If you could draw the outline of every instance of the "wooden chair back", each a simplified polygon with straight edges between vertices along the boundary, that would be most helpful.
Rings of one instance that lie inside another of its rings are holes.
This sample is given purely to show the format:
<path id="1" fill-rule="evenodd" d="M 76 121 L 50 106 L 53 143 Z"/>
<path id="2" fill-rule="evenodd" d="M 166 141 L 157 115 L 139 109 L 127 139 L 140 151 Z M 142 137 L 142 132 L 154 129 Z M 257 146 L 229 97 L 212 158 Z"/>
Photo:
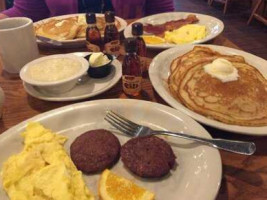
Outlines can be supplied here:
<path id="1" fill-rule="evenodd" d="M 255 5 L 253 9 L 250 17 L 247 23 L 249 25 L 251 22 L 253 18 L 254 18 L 260 21 L 266 25 L 267 25 L 267 18 L 265 17 L 267 2 L 267 0 L 258 0 Z M 260 10 L 262 10 L 262 14 L 260 14 Z"/>
<path id="2" fill-rule="evenodd" d="M 0 11 L 2 11 L 6 9 L 6 4 L 5 0 L 0 0 Z"/>
<path id="3" fill-rule="evenodd" d="M 230 0 L 216 0 L 217 1 L 224 4 L 224 8 L 223 13 L 226 14 L 227 9 L 230 2 Z M 214 0 L 208 0 L 208 5 L 210 5 L 211 6 L 214 1 Z"/>

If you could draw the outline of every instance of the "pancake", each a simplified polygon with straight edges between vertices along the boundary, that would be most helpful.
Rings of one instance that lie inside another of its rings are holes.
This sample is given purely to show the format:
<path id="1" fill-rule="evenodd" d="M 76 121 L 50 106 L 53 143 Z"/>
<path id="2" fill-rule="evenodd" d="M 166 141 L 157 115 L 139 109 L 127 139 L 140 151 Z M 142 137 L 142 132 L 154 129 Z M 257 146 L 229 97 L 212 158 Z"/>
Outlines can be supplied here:
<path id="1" fill-rule="evenodd" d="M 47 22 L 37 26 L 35 30 L 37 35 L 43 36 L 49 38 L 57 40 L 70 40 L 75 38 L 79 30 L 79 26 L 77 22 L 77 17 L 70 17 L 70 18 L 55 20 L 57 19 L 52 19 Z"/>
<path id="2" fill-rule="evenodd" d="M 175 59 L 172 63 L 171 70 L 171 74 L 168 80 L 169 88 L 172 95 L 180 102 L 190 109 L 209 118 L 210 118 L 229 124 L 234 124 L 244 126 L 262 126 L 267 125 L 267 81 L 257 69 L 246 63 L 244 58 L 242 56 L 230 55 L 222 55 L 218 52 L 210 51 L 201 47 L 197 47 L 186 54 Z M 231 62 L 238 71 L 239 77 L 237 81 L 223 82 L 221 80 L 212 77 L 204 71 L 203 67 L 218 58 L 223 58 Z"/>
<path id="3" fill-rule="evenodd" d="M 208 60 L 212 60 L 216 54 L 216 53 L 209 49 L 210 48 L 203 47 L 199 47 L 197 46 L 191 51 L 173 60 L 173 61 L 171 64 L 171 74 L 168 81 L 170 90 L 173 90 L 173 94 L 174 93 L 178 90 L 177 86 L 178 88 L 179 83 L 176 82 L 179 81 L 181 76 L 186 69 L 191 67 L 198 63 L 204 62 Z"/>
<path id="4" fill-rule="evenodd" d="M 86 36 L 86 32 L 87 24 L 84 15 L 80 15 L 76 17 L 71 17 L 63 19 L 52 19 L 46 22 L 41 24 L 35 25 L 35 31 L 36 35 L 38 35 L 57 40 L 70 40 L 80 38 L 85 38 Z M 96 17 L 97 21 L 97 26 L 102 36 L 103 34 L 104 36 L 104 31 L 106 23 L 104 17 Z M 118 19 L 115 18 L 115 24 L 118 30 L 120 29 L 121 25 Z"/>
<path id="5" fill-rule="evenodd" d="M 76 36 L 76 38 L 85 38 L 86 36 L 86 31 L 87 25 L 85 24 L 81 25 L 80 24 L 79 30 Z"/>
<path id="6" fill-rule="evenodd" d="M 245 62 L 244 58 L 242 56 L 234 55 L 232 56 L 219 54 L 218 52 L 213 51 L 209 48 L 205 47 L 196 46 L 193 50 L 184 55 L 177 58 L 171 63 L 171 73 L 170 80 L 177 80 L 182 76 L 184 72 L 191 67 L 195 66 L 197 64 L 205 62 L 211 62 L 216 59 L 218 58 L 222 58 L 235 62 Z"/>
<path id="7" fill-rule="evenodd" d="M 86 32 L 87 24 L 85 18 L 85 16 L 83 15 L 79 15 L 78 20 L 77 20 L 80 27 L 79 26 L 79 30 L 76 36 L 76 38 L 85 38 L 86 36 Z M 101 35 L 104 35 L 105 25 L 106 27 L 105 18 L 103 17 L 96 17 L 97 23 L 98 24 L 96 24 L 99 30 Z M 121 26 L 119 21 L 115 18 L 115 24 L 118 30 L 119 30 Z"/>

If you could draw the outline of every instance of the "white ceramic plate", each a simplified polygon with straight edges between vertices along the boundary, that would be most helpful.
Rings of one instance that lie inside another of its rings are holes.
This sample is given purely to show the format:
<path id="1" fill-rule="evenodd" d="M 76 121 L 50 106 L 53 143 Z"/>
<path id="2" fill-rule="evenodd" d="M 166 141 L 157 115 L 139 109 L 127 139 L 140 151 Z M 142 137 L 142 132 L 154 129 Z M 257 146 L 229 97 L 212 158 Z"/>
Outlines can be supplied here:
<path id="1" fill-rule="evenodd" d="M 156 129 L 179 131 L 204 137 L 211 138 L 205 129 L 192 119 L 179 111 L 163 105 L 144 101 L 136 100 L 110 99 L 108 100 L 102 100 L 79 103 L 64 107 L 44 113 L 21 123 L 0 135 L 0 166 L 10 156 L 21 151 L 23 146 L 20 134 L 24 129 L 27 121 L 38 121 L 46 127 L 58 133 L 66 135 L 69 139 L 65 146 L 68 152 L 70 145 L 77 136 L 86 131 L 99 128 L 103 128 L 113 131 L 123 145 L 129 138 L 116 132 L 109 124 L 104 121 L 104 117 L 107 109 L 111 109 L 123 115 L 136 122 L 144 124 Z M 126 169 L 120 160 L 111 170 L 118 174 L 127 178 L 154 192 L 157 200 L 177 200 L 177 196 L 181 200 L 214 200 L 220 186 L 222 169 L 221 159 L 218 150 L 202 145 L 176 138 L 166 138 L 171 144 L 177 159 L 178 165 L 175 170 L 172 170 L 170 175 L 160 180 L 141 179 L 133 176 Z M 97 186 L 100 174 L 88 176 L 84 175 L 88 187 L 97 195 Z M 8 200 L 5 194 L 0 183 L 0 200 Z"/>
<path id="2" fill-rule="evenodd" d="M 85 38 L 77 38 L 79 39 L 68 40 L 64 40 L 60 41 L 62 44 L 62 46 L 56 46 L 49 44 L 43 42 L 37 39 L 37 43 L 40 45 L 45 46 L 50 46 L 58 48 L 68 48 L 79 47 L 84 46 L 85 42 Z M 86 15 L 82 13 L 80 14 L 71 14 L 59 16 L 49 18 L 45 19 L 39 21 L 34 23 L 34 26 L 44 23 L 52 19 L 63 19 L 71 17 L 75 17 L 81 15 Z M 124 30 L 126 28 L 127 24 L 127 22 L 123 19 L 119 17 L 116 16 L 116 19 L 120 22 L 121 26 L 119 30 L 118 30 L 119 32 Z M 96 17 L 104 17 L 104 14 L 102 14 L 96 13 Z"/>
<path id="3" fill-rule="evenodd" d="M 36 87 L 31 85 L 24 82 L 23 83 L 24 88 L 28 94 L 36 98 L 48 101 L 72 101 L 79 100 L 95 96 L 104 92 L 108 90 L 114 86 L 120 79 L 122 75 L 122 66 L 120 62 L 116 59 L 112 61 L 112 70 L 110 74 L 106 77 L 97 79 L 93 78 L 89 78 L 86 74 L 83 79 L 82 83 L 78 83 L 73 89 L 65 93 L 59 94 L 50 94 L 43 91 L 42 91 Z M 80 56 L 84 56 L 88 54 L 89 53 L 85 53 L 81 52 L 82 53 L 75 53 Z"/>
<path id="4" fill-rule="evenodd" d="M 186 45 L 188 46 L 179 47 L 166 50 L 155 57 L 152 62 L 149 69 L 149 76 L 153 86 L 157 92 L 168 104 L 190 116 L 196 120 L 204 124 L 220 129 L 228 131 L 242 134 L 253 135 L 267 135 L 267 126 L 259 127 L 252 127 L 233 125 L 226 124 L 206 117 L 196 113 L 192 111 L 177 101 L 171 94 L 168 89 L 167 80 L 170 74 L 170 65 L 173 59 L 184 54 L 193 49 L 194 45 Z M 261 58 L 243 51 L 221 46 L 209 45 L 202 45 L 210 48 L 223 54 L 231 54 L 240 55 L 244 57 L 249 64 L 255 67 L 267 78 L 267 61 Z"/>
<path id="5" fill-rule="evenodd" d="M 207 29 L 207 35 L 204 39 L 195 41 L 194 40 L 193 44 L 197 44 L 204 43 L 218 36 L 224 29 L 224 25 L 222 21 L 214 17 L 206 15 L 194 13 L 182 12 L 172 12 L 168 13 L 165 13 L 148 16 L 140 19 L 132 23 L 138 22 L 140 22 L 144 24 L 149 23 L 153 24 L 156 23 L 160 23 L 162 24 L 168 21 L 181 19 L 185 19 L 188 15 L 192 14 L 196 15 L 199 20 L 200 21 L 196 24 L 205 25 Z M 156 45 L 151 44 L 147 44 L 147 48 L 160 49 L 164 49 L 173 47 L 178 46 L 185 46 L 183 45 L 174 44 L 168 43 L 164 43 L 166 44 L 154 44 Z M 126 27 L 124 31 L 124 35 L 127 39 L 127 37 L 132 37 L 132 35 L 131 30 L 132 32 L 131 25 L 133 24 L 131 24 Z"/>

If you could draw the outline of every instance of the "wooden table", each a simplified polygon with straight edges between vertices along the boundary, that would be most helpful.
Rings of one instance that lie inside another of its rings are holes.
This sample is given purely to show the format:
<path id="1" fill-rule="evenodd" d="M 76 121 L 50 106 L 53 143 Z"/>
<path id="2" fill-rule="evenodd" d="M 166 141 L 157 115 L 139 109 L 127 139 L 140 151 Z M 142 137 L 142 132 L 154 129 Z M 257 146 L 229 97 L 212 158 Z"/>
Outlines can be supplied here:
<path id="1" fill-rule="evenodd" d="M 267 137 L 254 137 L 234 134 L 205 126 L 204 126 L 210 133 L 214 137 L 251 141 L 255 142 L 257 149 L 256 153 L 252 156 L 246 156 L 220 151 L 223 164 L 223 176 L 220 190 L 216 200 L 262 200 L 267 199 Z M 13 78 L 4 72 L 1 73 L 0 80 L 0 85 L 3 89 L 6 96 L 6 100 L 4 105 L 2 121 L 0 119 L 0 133 L 25 120 L 38 114 L 67 105 L 78 102 L 48 102 L 37 99 L 27 95 L 22 85 L 22 81 L 18 78 Z M 143 82 L 143 92 L 142 99 L 160 103 L 167 105 L 167 104 L 154 90 L 147 75 Z M 115 87 L 104 93 L 95 97 L 84 100 L 82 101 L 87 101 L 99 99 L 122 98 L 127 98 L 122 92 L 121 81 Z M 236 45 L 223 36 L 220 36 L 210 43 L 234 48 L 238 48 Z M 41 53 L 45 54 L 62 53 L 62 51 L 49 49 L 41 49 Z M 148 50 L 148 58 L 152 58 L 160 51 L 154 51 Z M 73 49 L 69 50 L 63 50 L 68 52 L 80 50 L 81 52 L 81 49 Z"/>

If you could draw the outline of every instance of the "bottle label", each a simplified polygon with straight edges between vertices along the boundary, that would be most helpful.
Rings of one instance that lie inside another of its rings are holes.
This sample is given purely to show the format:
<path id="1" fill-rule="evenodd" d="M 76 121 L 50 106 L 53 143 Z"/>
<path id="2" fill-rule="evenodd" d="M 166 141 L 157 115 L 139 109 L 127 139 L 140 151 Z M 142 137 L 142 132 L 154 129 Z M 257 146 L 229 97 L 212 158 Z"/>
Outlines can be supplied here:
<path id="1" fill-rule="evenodd" d="M 87 41 L 86 42 L 86 46 L 88 50 L 88 51 L 93 52 L 100 52 L 100 47 Z"/>
<path id="2" fill-rule="evenodd" d="M 116 55 L 114 56 L 119 56 L 120 54 L 120 41 L 118 40 L 114 40 L 110 42 L 109 42 L 104 45 L 105 52 L 109 54 Z"/>
<path id="3" fill-rule="evenodd" d="M 140 76 L 141 77 L 127 75 L 123 75 L 122 78 L 123 87 L 123 91 L 127 94 L 131 95 L 137 93 L 139 93 L 141 90 L 142 77 Z"/>
<path id="4" fill-rule="evenodd" d="M 143 73 L 144 72 L 147 71 L 147 65 L 148 67 L 147 63 L 147 59 L 148 58 L 139 56 L 140 61 L 140 65 Z"/>

